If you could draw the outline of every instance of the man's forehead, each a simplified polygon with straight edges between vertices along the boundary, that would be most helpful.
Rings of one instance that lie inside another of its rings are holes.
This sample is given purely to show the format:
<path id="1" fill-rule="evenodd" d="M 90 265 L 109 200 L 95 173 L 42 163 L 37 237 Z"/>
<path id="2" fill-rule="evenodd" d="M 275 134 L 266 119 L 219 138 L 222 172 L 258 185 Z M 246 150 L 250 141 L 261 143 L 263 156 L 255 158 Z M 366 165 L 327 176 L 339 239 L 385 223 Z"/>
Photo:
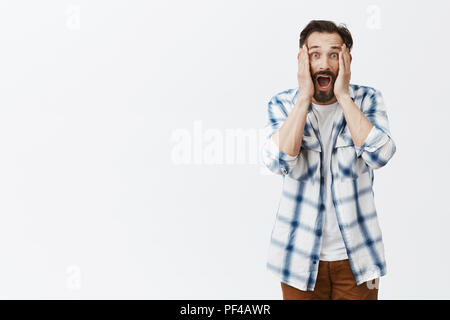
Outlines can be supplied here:
<path id="1" fill-rule="evenodd" d="M 310 49 L 340 49 L 343 42 L 341 38 L 338 34 L 332 33 L 320 33 L 314 32 L 308 37 L 307 42 L 307 47 Z"/>

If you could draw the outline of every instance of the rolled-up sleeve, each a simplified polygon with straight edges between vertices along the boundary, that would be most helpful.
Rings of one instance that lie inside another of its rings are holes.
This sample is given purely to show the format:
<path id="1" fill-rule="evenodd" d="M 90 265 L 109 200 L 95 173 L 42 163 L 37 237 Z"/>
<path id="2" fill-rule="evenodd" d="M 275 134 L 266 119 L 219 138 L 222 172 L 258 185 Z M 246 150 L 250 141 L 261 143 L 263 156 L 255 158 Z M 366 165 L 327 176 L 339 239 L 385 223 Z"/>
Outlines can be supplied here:
<path id="1" fill-rule="evenodd" d="M 364 114 L 373 125 L 373 126 L 366 139 L 362 145 L 358 147 L 355 146 L 357 157 L 362 157 L 370 168 L 375 169 L 382 167 L 392 158 L 396 151 L 396 146 L 390 132 L 387 112 L 381 92 L 374 90 L 372 93 L 365 97 L 362 103 L 362 110 Z"/>
<path id="2" fill-rule="evenodd" d="M 268 102 L 268 120 L 264 130 L 264 141 L 262 149 L 262 159 L 265 166 L 272 172 L 276 174 L 284 175 L 289 174 L 292 169 L 297 163 L 299 155 L 293 156 L 289 155 L 282 151 L 272 137 L 282 125 L 288 116 L 286 109 L 282 101 L 274 97 Z"/>

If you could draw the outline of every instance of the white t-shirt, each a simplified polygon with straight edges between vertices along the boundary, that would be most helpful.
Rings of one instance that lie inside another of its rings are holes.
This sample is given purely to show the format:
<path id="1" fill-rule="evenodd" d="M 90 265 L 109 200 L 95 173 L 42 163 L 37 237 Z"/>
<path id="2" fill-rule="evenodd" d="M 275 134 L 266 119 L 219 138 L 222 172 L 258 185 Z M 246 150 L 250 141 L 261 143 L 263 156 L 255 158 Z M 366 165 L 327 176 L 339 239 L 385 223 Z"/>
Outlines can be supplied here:
<path id="1" fill-rule="evenodd" d="M 340 108 L 339 103 L 336 102 L 328 105 L 318 105 L 312 102 L 312 110 L 317 117 L 322 145 L 323 145 L 324 173 L 325 190 L 324 194 L 325 210 L 325 217 L 322 235 L 323 236 L 320 256 L 320 260 L 329 261 L 343 260 L 348 258 L 344 242 L 339 227 L 331 194 L 330 159 L 331 155 L 332 127 L 335 120 L 337 108 Z"/>

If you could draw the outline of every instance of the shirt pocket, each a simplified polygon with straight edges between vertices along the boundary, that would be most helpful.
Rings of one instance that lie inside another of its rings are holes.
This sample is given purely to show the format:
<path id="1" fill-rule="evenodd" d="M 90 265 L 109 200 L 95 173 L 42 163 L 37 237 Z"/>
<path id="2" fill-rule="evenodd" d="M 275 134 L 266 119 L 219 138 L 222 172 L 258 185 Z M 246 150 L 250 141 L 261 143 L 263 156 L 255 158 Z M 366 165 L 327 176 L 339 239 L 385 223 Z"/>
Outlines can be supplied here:
<path id="1" fill-rule="evenodd" d="M 320 173 L 321 151 L 321 147 L 319 142 L 316 137 L 309 135 L 303 135 L 302 140 L 301 148 L 300 149 L 299 160 L 295 169 L 293 172 L 293 178 L 297 180 L 303 181 L 314 182 L 320 181 Z"/>
<path id="2" fill-rule="evenodd" d="M 338 136 L 336 142 L 333 152 L 334 157 L 337 164 L 337 178 L 341 180 L 353 179 L 357 179 L 359 176 L 368 171 L 368 167 L 363 158 L 356 155 L 356 151 L 350 132 L 347 126 Z"/>

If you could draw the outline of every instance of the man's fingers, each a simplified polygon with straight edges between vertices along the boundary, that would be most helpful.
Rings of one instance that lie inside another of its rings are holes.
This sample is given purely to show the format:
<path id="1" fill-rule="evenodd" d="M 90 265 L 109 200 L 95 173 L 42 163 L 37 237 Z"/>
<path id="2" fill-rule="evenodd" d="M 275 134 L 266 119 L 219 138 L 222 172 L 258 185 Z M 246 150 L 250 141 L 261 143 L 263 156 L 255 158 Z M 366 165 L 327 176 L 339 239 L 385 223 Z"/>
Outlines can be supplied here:
<path id="1" fill-rule="evenodd" d="M 302 58 L 303 52 L 303 48 L 300 48 L 299 52 L 298 61 L 298 71 L 302 70 L 301 69 L 301 63 L 303 56 Z"/>
<path id="2" fill-rule="evenodd" d="M 344 55 L 344 49 L 342 45 L 341 47 L 341 51 L 339 53 L 339 72 L 343 72 L 345 71 L 345 67 L 343 55 Z"/>
<path id="3" fill-rule="evenodd" d="M 303 48 L 304 47 L 300 48 L 300 55 L 298 61 L 298 71 L 300 74 L 303 70 L 304 59 L 305 59 L 303 51 L 304 51 Z"/>
<path id="4" fill-rule="evenodd" d="M 309 72 L 309 64 L 308 49 L 304 43 L 303 48 L 303 65 L 302 72 L 304 72 L 306 74 L 310 73 Z"/>
<path id="5" fill-rule="evenodd" d="M 309 67 L 309 56 L 308 49 L 305 44 L 304 47 L 305 59 L 308 64 Z"/>
<path id="6" fill-rule="evenodd" d="M 350 72 L 350 58 L 349 51 L 345 44 L 344 45 L 345 51 L 344 58 L 344 62 L 346 69 L 347 72 Z"/>

